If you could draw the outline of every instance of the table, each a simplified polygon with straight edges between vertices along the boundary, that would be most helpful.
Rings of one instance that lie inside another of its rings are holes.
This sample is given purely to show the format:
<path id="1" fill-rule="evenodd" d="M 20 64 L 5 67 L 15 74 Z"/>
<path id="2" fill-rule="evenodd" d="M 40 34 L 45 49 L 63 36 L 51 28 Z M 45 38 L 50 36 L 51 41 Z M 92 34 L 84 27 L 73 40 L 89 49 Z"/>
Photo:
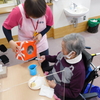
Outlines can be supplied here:
<path id="1" fill-rule="evenodd" d="M 32 77 L 29 73 L 28 66 L 32 64 L 37 64 L 37 68 L 38 72 L 40 75 L 40 76 L 44 76 L 41 68 L 38 62 L 36 61 L 29 61 L 31 62 L 27 62 L 20 64 L 8 67 L 8 73 L 6 78 L 4 78 L 0 79 L 2 87 L 1 86 L 2 90 L 8 89 L 7 91 L 1 92 L 0 91 L 0 96 L 1 96 L 0 100 L 54 100 L 54 98 L 51 99 L 47 97 L 40 96 L 39 94 L 40 90 L 33 90 L 28 87 L 28 83 L 27 83 L 31 77 Z M 19 84 L 24 83 L 25 81 L 26 83 L 21 85 L 17 86 Z M 13 85 L 14 87 L 9 89 L 9 87 L 12 87 Z M 46 81 L 47 87 L 48 85 Z"/>

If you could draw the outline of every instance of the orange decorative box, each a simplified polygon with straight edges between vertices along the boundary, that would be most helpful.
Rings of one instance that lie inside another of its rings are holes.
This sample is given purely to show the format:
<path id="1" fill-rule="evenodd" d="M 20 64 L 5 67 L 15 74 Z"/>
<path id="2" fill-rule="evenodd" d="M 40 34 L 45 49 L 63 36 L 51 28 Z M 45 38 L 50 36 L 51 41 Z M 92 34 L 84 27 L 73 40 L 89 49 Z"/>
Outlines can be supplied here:
<path id="1" fill-rule="evenodd" d="M 16 59 L 23 60 L 24 61 L 37 57 L 37 50 L 36 46 L 35 41 L 18 41 L 16 42 L 20 48 L 20 50 L 16 50 Z"/>

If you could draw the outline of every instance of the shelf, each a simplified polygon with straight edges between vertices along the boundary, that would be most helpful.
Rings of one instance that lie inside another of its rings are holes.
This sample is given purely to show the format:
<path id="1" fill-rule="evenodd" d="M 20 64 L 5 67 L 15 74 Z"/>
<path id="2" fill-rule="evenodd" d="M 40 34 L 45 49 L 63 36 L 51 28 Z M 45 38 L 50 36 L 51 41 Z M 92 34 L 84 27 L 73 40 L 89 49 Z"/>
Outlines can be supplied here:
<path id="1" fill-rule="evenodd" d="M 10 13 L 15 6 L 9 6 L 11 7 L 6 7 L 0 8 L 0 14 Z M 52 3 L 47 3 L 48 6 L 52 6 L 54 4 Z"/>
<path id="2" fill-rule="evenodd" d="M 3 14 L 11 12 L 12 10 L 15 6 L 12 6 L 8 7 L 4 7 L 0 8 L 0 14 Z"/>
<path id="3" fill-rule="evenodd" d="M 49 6 L 52 6 L 54 4 L 52 3 L 45 3 Z"/>

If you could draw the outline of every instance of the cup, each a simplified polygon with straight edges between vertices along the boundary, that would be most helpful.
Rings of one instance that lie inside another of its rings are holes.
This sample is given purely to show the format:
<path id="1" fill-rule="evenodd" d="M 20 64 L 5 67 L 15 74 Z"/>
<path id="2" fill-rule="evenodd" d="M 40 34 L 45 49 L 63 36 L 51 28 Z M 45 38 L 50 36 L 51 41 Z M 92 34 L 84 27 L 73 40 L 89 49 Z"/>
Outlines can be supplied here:
<path id="1" fill-rule="evenodd" d="M 31 75 L 36 75 L 37 73 L 37 67 L 36 69 L 37 65 L 35 64 L 33 64 L 29 66 L 28 67 L 30 74 Z"/>

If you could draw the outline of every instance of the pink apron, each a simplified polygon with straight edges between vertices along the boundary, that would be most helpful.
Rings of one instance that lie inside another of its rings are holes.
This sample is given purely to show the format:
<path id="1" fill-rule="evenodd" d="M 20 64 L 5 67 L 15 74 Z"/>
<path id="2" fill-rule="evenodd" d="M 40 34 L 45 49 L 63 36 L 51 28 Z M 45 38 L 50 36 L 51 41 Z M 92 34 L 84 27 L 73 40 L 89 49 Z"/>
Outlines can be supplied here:
<path id="1" fill-rule="evenodd" d="M 33 20 L 31 22 L 30 18 L 26 18 L 25 12 L 23 7 L 21 3 L 19 6 L 18 6 L 22 15 L 22 26 L 20 27 L 19 25 L 19 29 L 18 36 L 19 41 L 32 40 L 33 40 L 33 34 L 35 30 L 34 29 L 32 22 Z M 37 45 L 37 52 L 39 53 L 44 51 L 48 49 L 47 35 L 45 34 Z M 37 20 L 39 20 L 39 21 L 37 29 L 37 32 L 40 32 L 46 28 L 46 20 L 45 16 L 43 16 Z M 35 28 L 37 24 L 37 22 L 35 19 L 34 22 L 33 21 Z"/>

